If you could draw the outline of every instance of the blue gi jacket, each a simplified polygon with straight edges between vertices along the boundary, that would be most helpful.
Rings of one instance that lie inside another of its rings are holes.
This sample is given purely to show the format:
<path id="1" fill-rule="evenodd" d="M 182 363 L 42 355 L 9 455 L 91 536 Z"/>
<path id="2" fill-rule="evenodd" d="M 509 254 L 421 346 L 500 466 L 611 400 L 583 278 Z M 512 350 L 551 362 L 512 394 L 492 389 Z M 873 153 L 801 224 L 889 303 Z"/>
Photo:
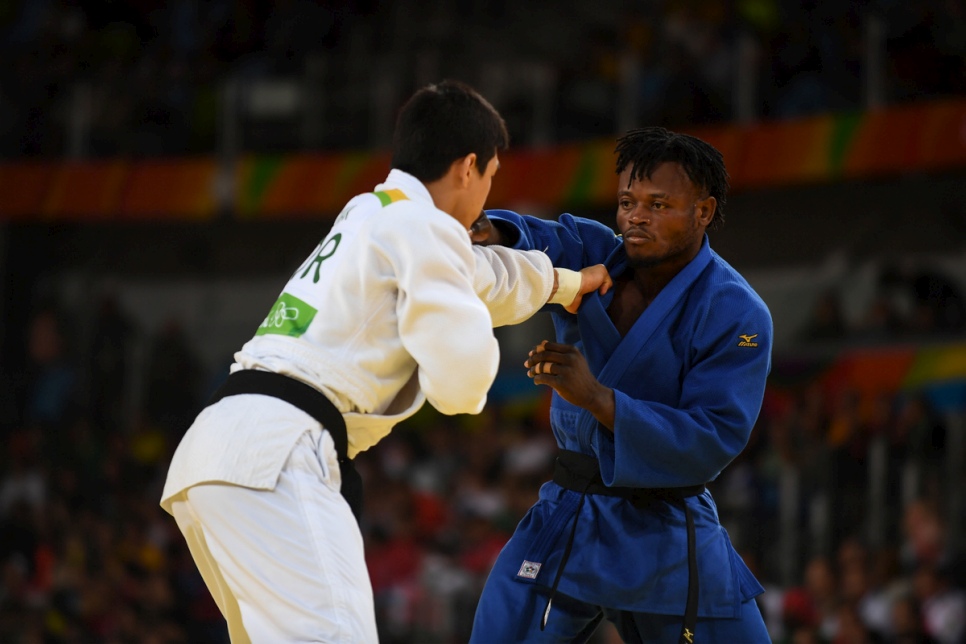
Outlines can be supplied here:
<path id="1" fill-rule="evenodd" d="M 698 254 L 655 298 L 623 339 L 606 313 L 613 294 L 585 296 L 578 314 L 573 316 L 557 305 L 549 305 L 559 342 L 578 346 L 598 380 L 614 390 L 616 406 L 613 432 L 600 428 L 593 415 L 553 394 L 550 423 L 560 448 L 597 456 L 605 485 L 644 488 L 692 486 L 714 480 L 745 446 L 759 412 L 771 363 L 772 321 L 766 305 L 741 276 L 710 248 L 706 236 Z M 559 592 L 589 603 L 637 612 L 683 615 L 688 579 L 684 508 L 663 502 L 645 511 L 618 497 L 588 495 L 578 518 L 574 546 L 559 585 Z M 699 617 L 738 617 L 740 603 L 764 591 L 738 556 L 720 522 L 710 492 L 686 499 L 694 515 L 700 588 Z M 576 269 L 603 262 L 613 276 L 628 269 L 622 238 L 602 223 L 565 214 L 553 222 L 497 209 L 486 213 L 492 219 L 510 223 L 521 232 L 516 248 L 545 250 L 555 266 Z M 519 570 L 504 570 L 522 583 L 552 584 L 580 495 L 549 482 L 542 487 L 538 503 L 523 518 L 512 539 L 528 543 Z"/>

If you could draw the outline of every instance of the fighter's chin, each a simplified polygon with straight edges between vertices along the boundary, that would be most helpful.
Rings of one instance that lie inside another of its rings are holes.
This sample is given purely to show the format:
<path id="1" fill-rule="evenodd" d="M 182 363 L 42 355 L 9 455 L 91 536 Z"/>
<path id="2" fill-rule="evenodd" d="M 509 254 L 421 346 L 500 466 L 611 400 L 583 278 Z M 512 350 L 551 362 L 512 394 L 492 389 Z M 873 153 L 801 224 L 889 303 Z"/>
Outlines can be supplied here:
<path id="1" fill-rule="evenodd" d="M 648 268 L 661 263 L 662 258 L 649 255 L 643 255 L 628 253 L 627 256 L 627 260 L 629 265 L 634 268 Z"/>

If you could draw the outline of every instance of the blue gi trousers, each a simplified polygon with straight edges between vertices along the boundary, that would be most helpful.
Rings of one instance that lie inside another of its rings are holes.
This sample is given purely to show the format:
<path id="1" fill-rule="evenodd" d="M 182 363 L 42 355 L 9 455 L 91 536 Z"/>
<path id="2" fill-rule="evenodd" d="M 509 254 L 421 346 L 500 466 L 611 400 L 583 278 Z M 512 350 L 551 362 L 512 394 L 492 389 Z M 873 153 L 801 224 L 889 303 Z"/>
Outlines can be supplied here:
<path id="1" fill-rule="evenodd" d="M 604 618 L 614 623 L 624 642 L 677 644 L 681 634 L 683 617 L 615 610 L 576 600 L 559 592 L 555 595 L 545 631 L 540 631 L 540 624 L 550 590 L 537 585 L 515 581 L 514 574 L 524 553 L 511 541 L 499 557 L 491 572 L 476 611 L 470 644 L 508 644 L 517 642 L 550 643 L 579 643 L 587 640 Z M 699 618 L 695 631 L 694 644 L 767 644 L 771 642 L 755 599 L 743 602 L 739 618 Z"/>

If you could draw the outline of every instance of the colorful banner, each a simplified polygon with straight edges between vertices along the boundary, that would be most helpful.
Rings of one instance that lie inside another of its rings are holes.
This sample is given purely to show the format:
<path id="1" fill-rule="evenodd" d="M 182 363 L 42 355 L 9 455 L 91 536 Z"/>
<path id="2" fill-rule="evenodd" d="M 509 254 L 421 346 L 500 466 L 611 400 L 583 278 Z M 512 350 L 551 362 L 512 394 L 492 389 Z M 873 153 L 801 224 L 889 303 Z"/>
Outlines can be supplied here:
<path id="1" fill-rule="evenodd" d="M 373 188 L 388 173 L 389 156 L 384 151 L 246 157 L 222 172 L 214 159 L 71 161 L 0 163 L 0 220 L 90 220 L 143 218 L 190 220 L 212 218 L 219 212 L 221 203 L 233 203 L 238 218 L 334 217 L 350 197 Z M 830 114 L 801 119 L 688 130 L 716 146 L 723 153 L 735 191 L 799 184 L 859 179 L 966 167 L 966 98 L 901 106 L 861 113 Z M 518 207 L 522 204 L 551 210 L 612 205 L 615 189 L 613 139 L 542 148 L 512 150 L 501 155 L 502 168 L 495 181 L 489 204 Z"/>
<path id="2" fill-rule="evenodd" d="M 819 386 L 827 395 L 847 391 L 855 393 L 866 410 L 870 409 L 882 395 L 905 393 L 924 393 L 938 410 L 966 410 L 966 344 L 954 344 L 875 347 L 847 350 L 828 358 L 817 357 L 812 359 L 776 357 L 770 380 L 771 394 L 779 397 L 812 386 Z"/>
<path id="3" fill-rule="evenodd" d="M 130 165 L 118 198 L 117 215 L 127 219 L 159 218 L 171 213 L 177 218 L 197 219 L 207 218 L 215 211 L 217 204 L 216 196 L 218 173 L 218 167 L 213 160 L 205 158 L 179 161 L 163 160 L 145 161 Z"/>

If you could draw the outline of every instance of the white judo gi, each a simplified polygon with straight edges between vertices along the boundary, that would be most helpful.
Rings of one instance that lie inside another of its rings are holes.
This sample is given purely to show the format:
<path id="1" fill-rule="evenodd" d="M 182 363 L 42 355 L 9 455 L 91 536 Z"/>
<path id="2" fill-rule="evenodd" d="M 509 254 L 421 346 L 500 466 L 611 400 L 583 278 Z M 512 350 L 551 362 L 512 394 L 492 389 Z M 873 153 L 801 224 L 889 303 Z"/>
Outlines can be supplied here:
<path id="1" fill-rule="evenodd" d="M 236 355 L 232 370 L 252 369 L 275 372 L 305 382 L 324 394 L 345 417 L 350 458 L 375 444 L 427 401 L 444 414 L 480 413 L 497 371 L 499 352 L 491 327 L 523 321 L 549 300 L 555 271 L 545 253 L 471 245 L 467 230 L 451 216 L 435 207 L 426 186 L 407 173 L 393 169 L 384 183 L 349 202 L 319 246 L 294 273 L 252 339 Z M 328 642 L 377 642 L 372 595 L 358 524 L 340 493 L 340 474 L 333 440 L 316 419 L 285 401 L 259 394 L 228 396 L 203 410 L 183 438 L 171 462 L 160 505 L 176 518 L 202 575 L 226 619 L 233 642 L 323 641 Z M 553 297 L 555 302 L 570 303 L 580 283 L 571 272 Z"/>

